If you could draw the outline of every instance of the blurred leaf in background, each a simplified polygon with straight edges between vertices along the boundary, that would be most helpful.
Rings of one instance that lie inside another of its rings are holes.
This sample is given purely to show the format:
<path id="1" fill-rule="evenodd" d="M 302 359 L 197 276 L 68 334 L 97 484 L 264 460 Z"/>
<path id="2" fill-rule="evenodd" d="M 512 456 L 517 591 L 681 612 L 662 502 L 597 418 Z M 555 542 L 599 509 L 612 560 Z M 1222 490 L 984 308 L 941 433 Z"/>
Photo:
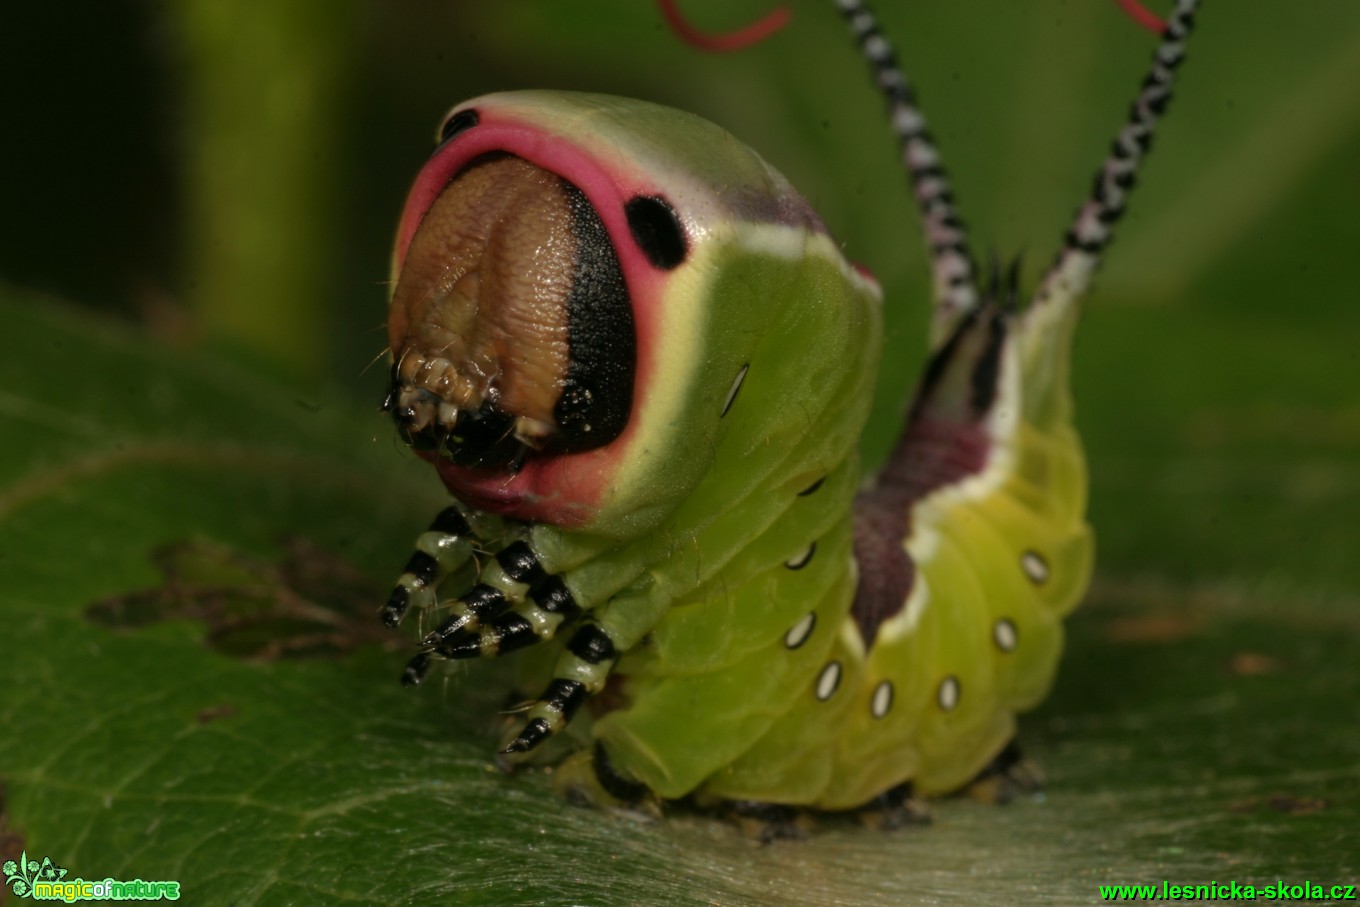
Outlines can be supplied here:
<path id="1" fill-rule="evenodd" d="M 798 5 L 789 29 L 743 54 L 708 57 L 678 43 L 649 3 L 457 2 L 220 5 L 186 2 L 13 6 L 0 33 L 9 128 L 0 149 L 5 348 L 0 373 L 0 857 L 23 846 L 87 877 L 180 878 L 194 903 L 406 902 L 434 897 L 449 903 L 901 904 L 993 900 L 1091 904 L 1097 883 L 1232 879 L 1356 882 L 1360 845 L 1360 346 L 1360 264 L 1360 8 L 1348 0 L 1207 2 L 1180 89 L 1081 327 L 1075 381 L 1100 552 L 1096 588 L 1070 623 L 1070 648 L 1052 699 L 1022 723 L 1024 740 L 1051 776 L 1048 797 L 997 809 L 947 801 L 929 830 L 884 836 L 837 824 L 810 840 L 757 849 L 727 827 L 689 816 L 647 826 L 558 803 L 541 773 L 504 777 L 490 771 L 495 702 L 459 672 L 410 696 L 395 686 L 402 642 L 372 643 L 357 599 L 385 585 L 444 493 L 399 447 L 376 412 L 384 369 L 365 367 L 382 348 L 388 251 L 396 213 L 444 109 L 491 90 L 548 87 L 629 94 L 687 109 L 727 126 L 800 185 L 852 257 L 873 267 L 887 289 L 890 350 L 868 443 L 882 452 L 921 358 L 927 280 L 909 198 L 879 106 L 837 14 L 819 4 Z M 1152 46 L 1110 3 L 881 4 L 947 158 L 978 249 L 1025 253 L 1030 280 L 1044 267 L 1123 114 Z M 714 31 L 748 22 L 767 10 L 749 0 L 688 0 L 687 14 Z"/>

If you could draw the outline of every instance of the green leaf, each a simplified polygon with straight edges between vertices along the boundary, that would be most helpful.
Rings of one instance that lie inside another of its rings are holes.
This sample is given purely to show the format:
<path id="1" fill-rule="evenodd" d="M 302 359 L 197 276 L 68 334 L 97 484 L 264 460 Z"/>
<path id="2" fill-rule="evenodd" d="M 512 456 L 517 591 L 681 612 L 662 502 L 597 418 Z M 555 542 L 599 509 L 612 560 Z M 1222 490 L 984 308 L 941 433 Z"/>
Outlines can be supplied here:
<path id="1" fill-rule="evenodd" d="M 435 897 L 449 903 L 892 904 L 914 895 L 1002 900 L 1027 890 L 1057 901 L 1090 901 L 1099 882 L 1354 878 L 1354 850 L 1340 843 L 1357 826 L 1356 615 L 1353 598 L 1311 595 L 1287 582 L 1269 588 L 1151 574 L 1107 578 L 1074 623 L 1071 653 L 1054 699 L 1026 725 L 1026 742 L 1051 775 L 1051 792 L 998 809 L 960 800 L 937 804 L 934 826 L 888 835 L 836 821 L 810 839 L 761 848 L 724 824 L 682 812 L 659 824 L 575 808 L 553 798 L 543 772 L 505 776 L 493 770 L 496 694 L 482 664 L 412 693 L 396 685 L 404 648 L 376 631 L 380 594 L 443 491 L 391 441 L 385 422 L 368 407 L 307 400 L 205 355 L 177 352 L 29 298 L 0 303 L 14 351 L 1 365 L 0 428 L 9 440 L 0 456 L 0 622 L 3 638 L 0 762 L 9 831 L 82 878 L 178 879 L 194 903 L 398 902 Z M 53 386 L 54 362 L 79 380 L 75 390 Z"/>

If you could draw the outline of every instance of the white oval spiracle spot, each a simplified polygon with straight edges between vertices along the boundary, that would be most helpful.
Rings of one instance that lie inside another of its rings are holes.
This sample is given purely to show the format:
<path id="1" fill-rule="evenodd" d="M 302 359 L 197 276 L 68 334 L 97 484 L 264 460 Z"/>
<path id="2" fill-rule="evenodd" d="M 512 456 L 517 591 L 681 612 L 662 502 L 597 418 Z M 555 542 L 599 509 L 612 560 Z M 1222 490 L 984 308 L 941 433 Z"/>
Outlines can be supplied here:
<path id="1" fill-rule="evenodd" d="M 841 663 L 833 660 L 825 666 L 818 677 L 815 692 L 816 698 L 820 701 L 826 701 L 835 693 L 839 685 L 842 671 Z"/>
<path id="2" fill-rule="evenodd" d="M 816 624 L 816 612 L 809 612 L 792 627 L 787 632 L 784 639 L 784 643 L 788 649 L 796 649 L 805 643 L 812 633 Z"/>
<path id="3" fill-rule="evenodd" d="M 1021 565 L 1024 572 L 1029 579 L 1037 585 L 1045 584 L 1049 577 L 1049 567 L 1043 556 L 1032 550 L 1026 550 L 1021 556 Z"/>
<path id="4" fill-rule="evenodd" d="M 937 694 L 937 701 L 941 710 L 947 712 L 954 710 L 958 706 L 961 695 L 961 686 L 957 677 L 950 675 L 941 680 Z"/>
<path id="5" fill-rule="evenodd" d="M 817 544 L 814 540 L 803 553 L 785 562 L 785 567 L 791 570 L 799 570 L 806 566 L 812 559 L 816 551 Z"/>
<path id="6" fill-rule="evenodd" d="M 996 646 L 1003 652 L 1013 652 L 1018 644 L 1018 630 L 1015 624 L 1007 618 L 1000 618 L 993 624 L 993 639 Z"/>
<path id="7" fill-rule="evenodd" d="M 745 380 L 749 367 L 749 363 L 743 364 L 733 381 L 728 392 L 721 411 L 720 417 L 725 416 L 731 408 Z"/>
<path id="8" fill-rule="evenodd" d="M 884 680 L 875 688 L 871 702 L 871 713 L 874 718 L 881 719 L 888 713 L 892 706 L 894 694 L 892 682 Z"/>

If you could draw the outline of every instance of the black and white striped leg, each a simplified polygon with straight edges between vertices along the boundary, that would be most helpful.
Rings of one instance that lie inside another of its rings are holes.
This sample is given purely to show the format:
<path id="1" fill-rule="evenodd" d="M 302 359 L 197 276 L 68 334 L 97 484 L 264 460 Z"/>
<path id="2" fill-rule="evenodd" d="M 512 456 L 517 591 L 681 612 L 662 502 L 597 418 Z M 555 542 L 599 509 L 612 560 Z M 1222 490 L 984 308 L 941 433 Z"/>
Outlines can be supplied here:
<path id="1" fill-rule="evenodd" d="M 402 680 L 409 685 L 420 682 L 434 658 L 463 659 L 499 656 L 555 637 L 561 627 L 575 620 L 582 611 L 560 576 L 549 574 L 540 566 L 536 555 L 526 542 L 520 541 L 507 546 L 483 571 L 481 581 L 451 605 L 452 615 L 422 641 L 424 650 L 410 661 Z"/>
<path id="2" fill-rule="evenodd" d="M 975 282 L 976 267 L 970 251 L 966 227 L 958 215 L 952 190 L 938 151 L 910 83 L 898 62 L 893 48 L 881 32 L 877 20 L 862 0 L 835 0 L 856 37 L 862 56 L 870 63 L 876 85 L 887 101 L 891 126 L 901 145 L 902 162 L 911 180 L 932 262 L 936 311 L 934 335 L 938 340 L 948 335 L 958 318 L 973 310 L 980 301 Z"/>
<path id="3" fill-rule="evenodd" d="M 586 699 L 602 690 L 617 659 L 617 647 L 604 626 L 592 620 L 582 623 L 575 631 L 555 667 L 554 676 L 545 690 L 529 708 L 525 722 L 515 735 L 501 750 L 502 755 L 526 754 L 563 729 Z"/>
<path id="4" fill-rule="evenodd" d="M 396 628 L 410 609 L 423 610 L 433 606 L 439 583 L 472 556 L 474 538 L 472 530 L 462 512 L 456 505 L 451 505 L 440 512 L 426 531 L 417 540 L 415 550 L 398 580 L 381 612 L 383 622 L 390 628 Z"/>
<path id="5" fill-rule="evenodd" d="M 1125 123 L 1114 141 L 1111 152 L 1095 176 L 1091 194 L 1081 206 L 1065 237 L 1064 246 L 1039 295 L 1040 301 L 1060 288 L 1069 297 L 1077 295 L 1085 289 L 1101 253 L 1112 240 L 1114 225 L 1123 214 L 1129 193 L 1135 184 L 1139 168 L 1151 145 L 1155 128 L 1171 99 L 1175 74 L 1185 57 L 1185 43 L 1193 26 L 1198 0 L 1177 0 L 1151 64 Z"/>
<path id="6" fill-rule="evenodd" d="M 458 634 L 474 632 L 484 623 L 503 614 L 524 601 L 526 593 L 543 584 L 549 579 L 531 546 L 526 541 L 516 541 L 505 547 L 482 571 L 479 582 L 446 606 L 449 616 L 423 639 L 422 644 L 428 648 L 433 648 L 448 642 Z"/>

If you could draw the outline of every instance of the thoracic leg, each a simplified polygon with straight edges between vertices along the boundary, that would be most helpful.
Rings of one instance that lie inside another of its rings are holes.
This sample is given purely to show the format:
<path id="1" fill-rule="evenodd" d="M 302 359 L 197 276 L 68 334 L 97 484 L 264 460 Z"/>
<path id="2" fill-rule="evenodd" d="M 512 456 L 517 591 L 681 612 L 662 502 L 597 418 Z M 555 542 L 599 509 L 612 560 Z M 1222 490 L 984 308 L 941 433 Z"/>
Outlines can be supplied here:
<path id="1" fill-rule="evenodd" d="M 419 683 L 430 666 L 432 658 L 459 659 L 499 656 L 554 637 L 563 625 L 574 620 L 582 610 L 561 578 L 544 570 L 534 550 L 526 541 L 521 540 L 504 547 L 483 569 L 478 582 L 449 604 L 450 616 L 421 642 L 425 650 L 410 660 L 402 680 L 409 685 Z"/>
<path id="2" fill-rule="evenodd" d="M 440 512 L 427 529 L 417 540 L 416 548 L 382 610 L 382 620 L 390 628 L 396 628 L 411 608 L 422 611 L 434 605 L 436 591 L 440 583 L 472 556 L 475 539 L 472 529 L 459 506 L 451 505 Z"/>
<path id="3" fill-rule="evenodd" d="M 584 701 L 603 690 L 620 654 L 634 647 L 655 625 L 670 605 L 670 597 L 648 583 L 611 599 L 606 605 L 592 611 L 574 630 L 554 667 L 553 676 L 546 688 L 528 710 L 525 723 L 500 751 L 505 755 L 516 756 L 530 751 L 564 728 Z"/>
<path id="4" fill-rule="evenodd" d="M 594 620 L 586 620 L 576 629 L 555 666 L 553 679 L 527 711 L 526 722 L 513 739 L 500 750 L 505 754 L 527 753 L 565 727 L 586 699 L 602 690 L 617 659 L 617 646 L 607 630 Z"/>

